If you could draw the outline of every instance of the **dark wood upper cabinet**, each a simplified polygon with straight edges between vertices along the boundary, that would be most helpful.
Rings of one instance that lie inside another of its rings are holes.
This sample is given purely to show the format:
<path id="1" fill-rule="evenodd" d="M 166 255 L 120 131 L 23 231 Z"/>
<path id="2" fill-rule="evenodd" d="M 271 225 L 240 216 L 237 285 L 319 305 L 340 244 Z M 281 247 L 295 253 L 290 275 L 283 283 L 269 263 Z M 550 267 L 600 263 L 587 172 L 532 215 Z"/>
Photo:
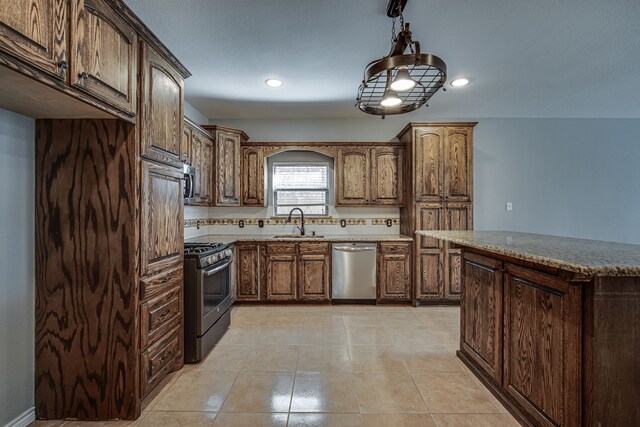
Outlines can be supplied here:
<path id="1" fill-rule="evenodd" d="M 336 206 L 368 206 L 370 203 L 370 183 L 371 179 L 370 168 L 370 148 L 352 147 L 338 149 L 336 168 Z"/>
<path id="2" fill-rule="evenodd" d="M 463 264 L 463 292 L 461 304 L 461 350 L 471 358 L 492 378 L 499 384 L 502 380 L 502 328 L 503 314 L 502 307 L 503 281 L 502 262 L 472 253 L 464 253 Z"/>
<path id="3" fill-rule="evenodd" d="M 192 131 L 185 121 L 183 127 L 183 134 L 181 144 L 182 144 L 181 153 L 181 158 L 182 162 L 188 165 L 192 165 L 191 151 L 192 139 Z"/>
<path id="4" fill-rule="evenodd" d="M 146 276 L 155 274 L 175 264 L 181 263 L 183 258 L 183 231 L 184 227 L 181 207 L 182 203 L 182 171 L 172 168 L 148 162 L 142 162 L 142 195 L 141 216 L 143 220 L 141 230 L 142 245 L 141 250 L 141 275 Z"/>
<path id="5" fill-rule="evenodd" d="M 68 59 L 67 55 L 69 0 L 0 0 L 0 49 L 33 66 L 59 79 L 66 79 L 68 68 Z"/>
<path id="6" fill-rule="evenodd" d="M 400 302 L 409 301 L 411 297 L 411 271 L 410 267 L 411 243 L 380 243 L 379 247 L 378 264 L 378 281 L 377 288 L 378 292 L 377 299 L 381 302 Z"/>
<path id="7" fill-rule="evenodd" d="M 580 395 L 581 357 L 581 288 L 540 272 L 508 264 L 506 268 L 504 321 L 505 325 L 504 340 L 504 386 L 509 396 L 521 405 L 524 409 L 540 426 L 581 426 Z"/>
<path id="8" fill-rule="evenodd" d="M 120 17 L 106 2 L 98 0 L 75 0 L 71 2 L 71 42 L 70 83 L 97 98 L 131 115 L 135 115 L 136 107 L 137 67 L 137 35 L 133 28 Z"/>
<path id="9" fill-rule="evenodd" d="M 445 131 L 445 138 L 444 151 L 445 155 L 444 168 L 444 198 L 449 201 L 460 201 L 467 202 L 471 200 L 472 196 L 473 181 L 472 168 L 472 161 L 471 128 L 447 128 Z"/>
<path id="10" fill-rule="evenodd" d="M 414 197 L 417 202 L 439 201 L 443 198 L 444 190 L 443 174 L 444 170 L 443 160 L 444 138 L 444 128 L 437 127 L 435 128 L 416 129 L 415 134 L 414 147 L 415 189 Z"/>
<path id="11" fill-rule="evenodd" d="M 266 191 L 265 186 L 264 155 L 261 147 L 242 147 L 242 195 L 241 206 L 252 206 L 261 207 L 265 206 L 265 195 Z"/>
<path id="12" fill-rule="evenodd" d="M 195 204 L 202 206 L 213 206 L 213 196 L 214 186 L 213 182 L 214 176 L 214 142 L 209 133 L 193 127 L 191 129 L 191 154 L 192 164 L 195 168 L 194 187 Z"/>
<path id="13" fill-rule="evenodd" d="M 372 176 L 371 189 L 372 194 L 371 205 L 403 206 L 405 195 L 404 178 L 404 148 L 400 147 L 396 147 L 380 148 L 376 147 L 371 150 L 371 172 Z"/>
<path id="14" fill-rule="evenodd" d="M 240 206 L 241 202 L 241 143 L 248 140 L 248 136 L 242 131 L 215 125 L 202 126 L 212 134 L 215 144 L 215 206 Z"/>
<path id="15" fill-rule="evenodd" d="M 183 80 L 181 75 L 159 54 L 150 46 L 143 44 L 142 66 L 141 79 L 142 77 L 141 125 L 142 157 L 180 168 L 182 164 L 181 154 L 183 127 Z"/>

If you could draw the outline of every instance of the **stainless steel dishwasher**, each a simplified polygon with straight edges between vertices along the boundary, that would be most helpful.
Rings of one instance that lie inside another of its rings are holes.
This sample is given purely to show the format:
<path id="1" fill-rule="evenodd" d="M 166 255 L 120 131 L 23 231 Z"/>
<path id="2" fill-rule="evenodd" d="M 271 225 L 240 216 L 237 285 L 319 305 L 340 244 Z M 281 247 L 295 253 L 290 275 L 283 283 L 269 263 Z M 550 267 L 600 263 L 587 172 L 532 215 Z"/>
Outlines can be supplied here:
<path id="1" fill-rule="evenodd" d="M 337 243 L 333 245 L 332 254 L 332 300 L 376 300 L 376 243 Z"/>

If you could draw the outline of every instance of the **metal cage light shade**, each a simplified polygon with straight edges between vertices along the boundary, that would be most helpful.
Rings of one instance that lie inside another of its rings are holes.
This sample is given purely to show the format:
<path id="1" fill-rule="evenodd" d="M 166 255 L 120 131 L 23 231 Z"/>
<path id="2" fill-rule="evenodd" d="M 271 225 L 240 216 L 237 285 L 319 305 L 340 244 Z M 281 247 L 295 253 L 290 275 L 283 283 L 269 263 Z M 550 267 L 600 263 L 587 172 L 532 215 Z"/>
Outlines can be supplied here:
<path id="1" fill-rule="evenodd" d="M 406 113 L 417 109 L 424 105 L 446 83 L 446 65 L 444 61 L 435 55 L 421 53 L 419 43 L 412 40 L 408 22 L 395 40 L 391 53 L 384 58 L 371 62 L 365 69 L 363 81 L 358 90 L 357 103 L 358 108 L 368 114 L 384 116 Z M 386 95 L 392 92 L 403 101 L 398 105 L 392 106 L 385 106 L 382 102 Z M 390 87 L 394 81 L 398 81 L 397 87 Z M 412 52 L 404 54 L 409 47 Z M 411 84 L 409 78 L 414 81 L 415 85 Z"/>

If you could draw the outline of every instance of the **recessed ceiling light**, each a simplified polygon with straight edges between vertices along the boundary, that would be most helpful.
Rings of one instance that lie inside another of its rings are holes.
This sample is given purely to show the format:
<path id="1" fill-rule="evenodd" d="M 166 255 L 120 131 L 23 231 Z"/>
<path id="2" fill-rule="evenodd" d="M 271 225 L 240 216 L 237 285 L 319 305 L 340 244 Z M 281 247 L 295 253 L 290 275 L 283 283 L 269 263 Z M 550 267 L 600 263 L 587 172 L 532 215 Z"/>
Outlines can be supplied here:
<path id="1" fill-rule="evenodd" d="M 468 79 L 464 78 L 460 78 L 456 79 L 451 82 L 451 86 L 456 87 L 462 87 L 468 85 L 469 81 Z"/>
<path id="2" fill-rule="evenodd" d="M 276 88 L 281 86 L 283 85 L 283 81 L 278 79 L 267 79 L 265 82 L 266 85 L 272 87 Z"/>

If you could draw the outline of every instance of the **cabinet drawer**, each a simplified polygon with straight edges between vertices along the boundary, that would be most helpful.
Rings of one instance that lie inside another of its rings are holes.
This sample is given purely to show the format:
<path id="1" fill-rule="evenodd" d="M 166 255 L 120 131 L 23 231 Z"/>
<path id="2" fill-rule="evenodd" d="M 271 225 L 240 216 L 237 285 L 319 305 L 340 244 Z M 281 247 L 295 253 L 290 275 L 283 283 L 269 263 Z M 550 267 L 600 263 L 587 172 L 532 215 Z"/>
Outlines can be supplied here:
<path id="1" fill-rule="evenodd" d="M 140 295 L 140 300 L 146 300 L 160 293 L 165 292 L 171 288 L 183 282 L 183 266 L 180 265 L 169 270 L 163 272 L 154 276 L 144 278 L 141 280 Z"/>
<path id="2" fill-rule="evenodd" d="M 296 254 L 296 243 L 268 243 L 266 249 L 268 254 Z"/>
<path id="3" fill-rule="evenodd" d="M 146 396 L 173 368 L 176 361 L 182 357 L 181 340 L 180 332 L 182 328 L 179 324 L 169 333 L 166 336 L 143 352 L 141 356 L 141 371 L 142 378 L 141 380 L 142 396 Z"/>
<path id="4" fill-rule="evenodd" d="M 299 254 L 330 254 L 330 243 L 299 243 Z"/>
<path id="5" fill-rule="evenodd" d="M 159 295 L 141 304 L 141 348 L 145 348 L 150 343 L 154 342 L 175 325 L 181 323 L 182 308 L 181 287 L 177 286 L 167 292 Z"/>
<path id="6" fill-rule="evenodd" d="M 410 250 L 410 242 L 405 243 L 399 242 L 381 242 L 379 245 L 381 255 L 382 254 L 409 254 Z"/>

